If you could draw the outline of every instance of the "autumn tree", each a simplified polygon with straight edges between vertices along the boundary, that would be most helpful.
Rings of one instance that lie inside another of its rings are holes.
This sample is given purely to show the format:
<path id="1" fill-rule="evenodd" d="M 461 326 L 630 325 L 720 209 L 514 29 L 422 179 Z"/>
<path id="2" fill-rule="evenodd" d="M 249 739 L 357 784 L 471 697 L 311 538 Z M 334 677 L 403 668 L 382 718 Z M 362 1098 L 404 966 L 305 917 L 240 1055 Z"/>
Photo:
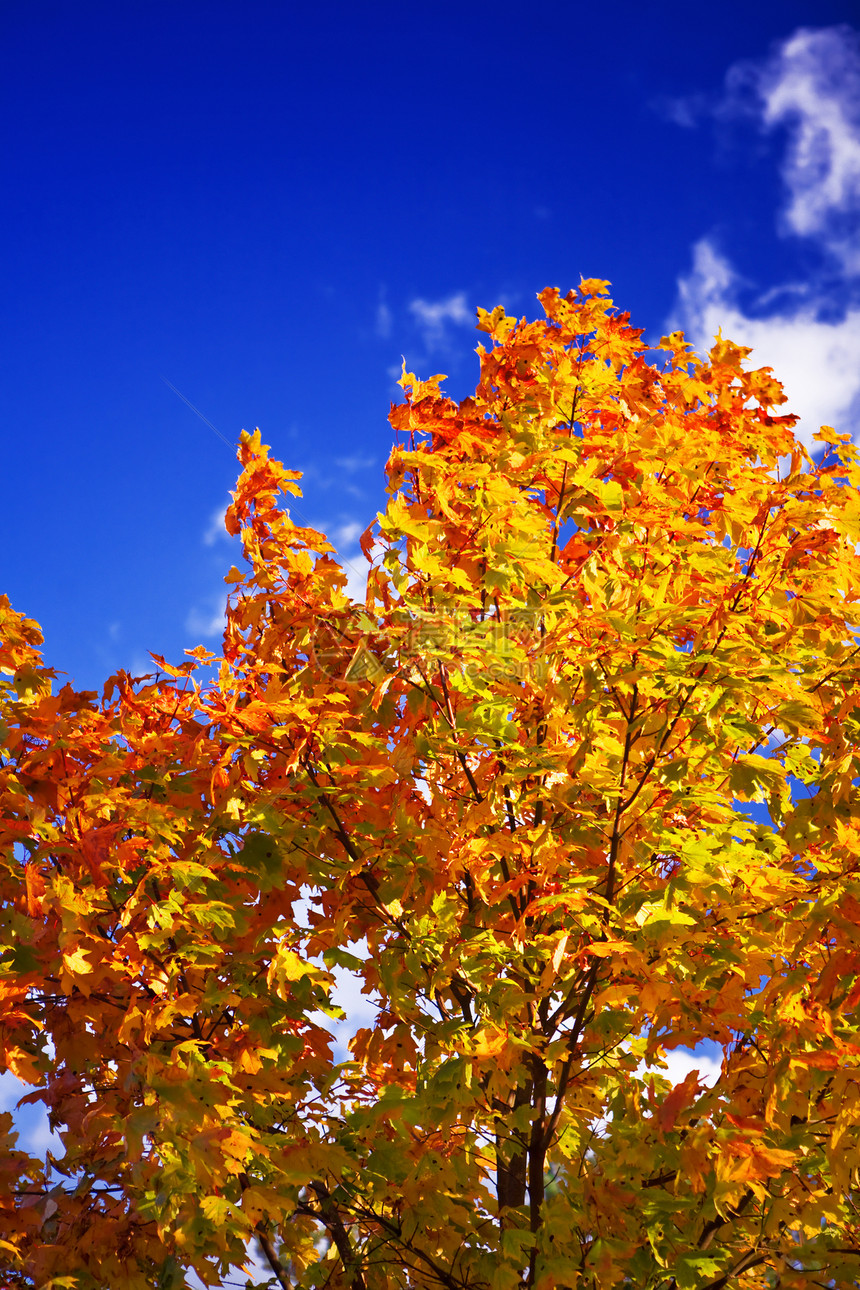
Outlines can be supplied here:
<path id="1" fill-rule="evenodd" d="M 241 534 L 245 564 L 226 575 L 232 589 L 221 658 L 196 649 L 182 666 L 109 678 L 101 698 L 60 685 L 40 659 L 38 627 L 2 602 L 0 1059 L 45 1109 L 61 1143 L 42 1159 L 16 1145 L 14 1116 L 0 1119 L 0 1285 L 37 1290 L 167 1290 L 220 1283 L 258 1241 L 275 1286 L 436 1290 L 703 1290 L 857 1286 L 860 1275 L 858 1036 L 860 992 L 860 560 L 860 467 L 850 440 L 824 428 L 814 461 L 794 437 L 774 375 L 745 366 L 748 351 L 720 338 L 702 361 L 676 332 L 651 351 L 594 280 L 567 295 L 543 291 L 543 322 L 479 311 L 480 383 L 461 404 L 404 370 L 386 508 L 362 539 L 370 567 L 365 604 L 351 603 L 332 546 L 281 508 L 299 478 L 269 457 L 257 434 L 243 436 L 229 532 Z M 337 1060 L 336 968 L 360 981 L 376 1016 Z M 722 1051 L 719 1080 L 667 1079 L 665 1055 L 709 1041 Z"/>

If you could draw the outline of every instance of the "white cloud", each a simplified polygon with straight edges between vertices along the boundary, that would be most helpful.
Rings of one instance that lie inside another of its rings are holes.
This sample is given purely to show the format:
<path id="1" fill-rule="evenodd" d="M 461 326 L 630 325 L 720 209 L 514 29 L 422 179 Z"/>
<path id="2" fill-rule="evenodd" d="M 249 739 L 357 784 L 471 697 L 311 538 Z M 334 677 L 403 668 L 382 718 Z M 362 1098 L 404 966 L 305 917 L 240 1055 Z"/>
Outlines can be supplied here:
<path id="1" fill-rule="evenodd" d="M 758 60 L 739 60 L 728 69 L 721 96 L 704 93 L 654 99 L 651 106 L 660 116 L 681 128 L 692 129 L 708 118 L 724 122 L 753 122 L 763 134 L 783 130 L 786 143 L 781 169 L 785 190 L 779 231 L 813 239 L 851 275 L 860 275 L 860 33 L 845 24 L 814 29 L 800 28 L 775 46 L 768 57 Z"/>
<path id="2" fill-rule="evenodd" d="M 0 1073 L 0 1111 L 9 1111 L 15 1108 L 19 1099 L 32 1089 L 16 1077 L 12 1072 L 8 1070 Z"/>
<path id="3" fill-rule="evenodd" d="M 845 25 L 815 30 L 801 28 L 785 41 L 758 72 L 757 86 L 763 125 L 767 130 L 784 125 L 788 131 L 788 145 L 782 171 L 788 197 L 783 220 L 788 231 L 821 241 L 840 260 L 847 272 L 860 275 L 860 35 Z"/>
<path id="4" fill-rule="evenodd" d="M 327 459 L 320 465 L 310 462 L 302 463 L 301 470 L 304 480 L 305 496 L 335 488 L 341 493 L 358 498 L 364 497 L 364 490 L 352 481 L 351 477 L 373 464 L 376 459 L 354 455 L 331 460 Z M 304 524 L 311 524 L 303 512 L 293 505 L 291 509 L 294 515 Z M 290 515 L 290 508 L 285 512 Z"/>
<path id="5" fill-rule="evenodd" d="M 722 1066 L 721 1060 L 707 1053 L 704 1049 L 694 1050 L 683 1048 L 676 1048 L 663 1053 L 663 1059 L 666 1064 L 665 1068 L 654 1064 L 651 1068 L 642 1063 L 637 1072 L 640 1077 L 646 1077 L 650 1069 L 668 1079 L 673 1086 L 683 1082 L 688 1073 L 693 1070 L 698 1070 L 700 1084 L 711 1088 L 720 1077 Z"/>
<path id="6" fill-rule="evenodd" d="M 785 192 L 777 217 L 777 231 L 807 239 L 824 252 L 837 277 L 829 282 L 782 283 L 750 299 L 752 284 L 742 281 L 731 263 L 706 237 L 693 248 L 693 270 L 679 281 L 679 293 L 670 328 L 682 327 L 698 350 L 709 349 L 716 331 L 754 350 L 750 361 L 756 366 L 771 366 L 790 400 L 779 411 L 796 413 L 801 419 L 797 432 L 808 446 L 821 424 L 832 425 L 841 432 L 860 434 L 860 306 L 855 302 L 860 279 L 860 34 L 845 25 L 815 29 L 801 28 L 777 45 L 766 60 L 736 62 L 727 73 L 722 100 L 709 106 L 700 96 L 656 105 L 663 115 L 688 128 L 707 114 L 719 119 L 753 121 L 763 134 L 782 130 L 785 146 L 781 169 Z M 837 297 L 850 303 L 837 310 Z"/>
<path id="7" fill-rule="evenodd" d="M 336 549 L 343 570 L 347 578 L 345 592 L 353 600 L 363 604 L 366 598 L 368 566 L 364 556 L 359 547 L 359 540 L 367 525 L 354 519 L 345 519 L 336 524 L 321 526 Z M 361 460 L 360 465 L 368 464 Z"/>
<path id="8" fill-rule="evenodd" d="M 345 591 L 352 601 L 364 604 L 366 600 L 368 568 L 363 562 L 363 556 L 360 564 L 358 558 L 352 561 L 344 560 L 342 567 L 347 576 Z"/>
<path id="9" fill-rule="evenodd" d="M 156 669 L 156 665 L 151 657 L 146 657 L 139 653 L 135 653 L 132 658 L 126 669 L 131 677 L 141 677 L 153 674 Z"/>
<path id="10" fill-rule="evenodd" d="M 390 308 L 384 300 L 380 300 L 377 306 L 375 322 L 375 331 L 377 336 L 382 339 L 386 339 L 391 335 L 392 321 L 392 316 Z"/>
<path id="11" fill-rule="evenodd" d="M 341 470 L 349 474 L 353 474 L 370 467 L 375 464 L 375 458 L 358 455 L 334 458 L 334 464 Z"/>
<path id="12" fill-rule="evenodd" d="M 19 1134 L 18 1146 L 34 1156 L 43 1156 L 48 1148 L 57 1159 L 65 1153 L 62 1140 L 49 1126 L 47 1110 L 42 1102 L 19 1108 L 17 1104 L 21 1098 L 34 1091 L 33 1087 L 21 1081 L 10 1070 L 0 1074 L 0 1110 L 12 1112 L 15 1131 Z"/>
<path id="13" fill-rule="evenodd" d="M 225 605 L 223 599 L 219 596 L 209 602 L 217 605 L 214 610 L 198 606 L 192 607 L 187 616 L 185 625 L 186 631 L 196 638 L 202 637 L 206 638 L 219 637 L 223 632 L 226 620 L 225 611 Z"/>
<path id="14" fill-rule="evenodd" d="M 682 328 L 698 351 L 708 350 L 718 329 L 731 340 L 754 349 L 749 361 L 754 367 L 769 366 L 784 386 L 789 402 L 778 409 L 779 413 L 794 412 L 802 418 L 795 433 L 809 446 L 820 425 L 827 424 L 844 433 L 860 433 L 860 308 L 848 309 L 840 321 L 828 321 L 819 317 L 818 302 L 806 288 L 788 287 L 779 294 L 798 298 L 781 312 L 760 316 L 746 312 L 737 301 L 742 282 L 727 259 L 721 256 L 710 241 L 705 238 L 695 245 L 692 273 L 679 279 L 678 302 L 668 328 Z M 773 293 L 769 292 L 756 303 L 760 307 Z"/>
<path id="15" fill-rule="evenodd" d="M 347 577 L 345 592 L 352 600 L 362 604 L 366 601 L 367 581 L 369 567 L 362 552 L 355 549 L 359 539 L 366 526 L 354 521 L 350 521 L 341 525 L 335 530 L 333 540 L 339 553 L 343 570 Z"/>
<path id="16" fill-rule="evenodd" d="M 326 1018 L 326 1023 L 334 1037 L 335 1061 L 351 1060 L 349 1042 L 360 1028 L 374 1026 L 379 1009 L 378 996 L 372 997 L 362 993 L 363 980 L 359 975 L 344 968 L 336 966 L 333 970 L 334 986 L 330 993 L 332 1002 L 344 1009 L 345 1017 L 337 1023 Z M 366 942 L 349 944 L 349 951 L 360 957 L 367 957 Z"/>
<path id="17" fill-rule="evenodd" d="M 231 536 L 227 533 L 225 526 L 226 506 L 223 506 L 212 513 L 207 527 L 202 536 L 203 545 L 211 546 L 218 540 L 222 538 L 227 539 Z"/>
<path id="18" fill-rule="evenodd" d="M 738 62 L 728 70 L 724 100 L 712 110 L 715 116 L 754 119 L 762 131 L 785 130 L 786 147 L 781 169 L 785 187 L 785 201 L 778 215 L 779 231 L 809 238 L 826 253 L 839 272 L 838 293 L 850 300 L 860 281 L 860 35 L 845 25 L 817 29 L 799 28 L 761 62 Z M 796 433 L 808 446 L 822 423 L 846 433 L 860 433 L 860 306 L 853 304 L 835 312 L 832 288 L 810 282 L 780 284 L 750 300 L 750 283 L 742 281 L 730 261 L 705 237 L 693 249 L 693 270 L 679 281 L 678 297 L 670 328 L 682 327 L 698 350 L 708 350 L 718 329 L 735 342 L 752 347 L 751 364 L 772 367 L 789 400 L 779 411 L 796 413 L 801 419 Z M 692 106 L 689 114 L 675 113 L 678 124 L 694 124 Z"/>
<path id="19" fill-rule="evenodd" d="M 701 94 L 676 97 L 661 96 L 652 100 L 651 106 L 656 113 L 671 123 L 684 129 L 693 129 L 697 127 L 708 110 L 707 98 Z"/>
<path id="20" fill-rule="evenodd" d="M 363 526 L 360 522 L 352 520 L 344 523 L 339 526 L 334 530 L 333 537 L 334 542 L 337 548 L 353 546 L 357 543 L 366 526 Z"/>
<path id="21" fill-rule="evenodd" d="M 409 309 L 414 316 L 422 333 L 423 339 L 428 350 L 438 349 L 445 346 L 447 324 L 475 326 L 475 315 L 467 306 L 465 293 L 459 292 L 443 300 L 429 301 L 419 298 L 410 302 Z"/>

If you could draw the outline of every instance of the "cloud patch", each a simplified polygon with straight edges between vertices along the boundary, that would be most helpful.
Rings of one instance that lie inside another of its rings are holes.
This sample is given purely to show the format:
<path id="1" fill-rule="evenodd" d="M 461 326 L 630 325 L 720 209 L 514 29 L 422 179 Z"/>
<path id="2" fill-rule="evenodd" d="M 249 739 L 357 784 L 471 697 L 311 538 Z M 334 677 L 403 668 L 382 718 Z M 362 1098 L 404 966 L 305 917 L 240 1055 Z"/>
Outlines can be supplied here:
<path id="1" fill-rule="evenodd" d="M 212 598 L 215 605 L 214 609 L 199 605 L 192 607 L 187 616 L 185 624 L 186 631 L 195 639 L 220 637 L 223 633 L 226 622 L 226 607 L 222 597 Z"/>
<path id="2" fill-rule="evenodd" d="M 225 527 L 225 519 L 227 507 L 225 505 L 212 513 L 208 524 L 202 535 L 203 545 L 211 546 L 221 539 L 230 539 Z"/>
<path id="3" fill-rule="evenodd" d="M 392 314 L 390 308 L 384 299 L 380 299 L 376 309 L 375 324 L 375 334 L 381 339 L 386 339 L 390 336 L 392 328 Z"/>
<path id="4" fill-rule="evenodd" d="M 840 321 L 822 320 L 818 301 L 802 287 L 794 287 L 795 303 L 775 314 L 758 313 L 772 292 L 752 302 L 752 309 L 746 310 L 738 303 L 743 283 L 729 262 L 707 238 L 693 248 L 693 265 L 690 274 L 679 279 L 676 310 L 666 327 L 683 329 L 696 349 L 703 353 L 710 347 L 718 329 L 738 344 L 753 347 L 750 363 L 757 367 L 769 366 L 783 383 L 788 400 L 779 413 L 795 412 L 801 419 L 796 432 L 808 448 L 821 425 L 832 425 L 842 433 L 860 433 L 860 309 L 848 309 Z M 789 301 L 792 292 L 787 287 L 780 294 Z"/>
<path id="5" fill-rule="evenodd" d="M 815 30 L 802 28 L 793 34 L 758 71 L 757 84 L 762 123 L 766 131 L 781 127 L 788 131 L 788 144 L 781 170 L 788 197 L 782 220 L 786 231 L 821 241 L 851 275 L 860 275 L 860 35 L 845 25 Z"/>
<path id="6" fill-rule="evenodd" d="M 721 95 L 700 94 L 654 100 L 651 107 L 664 119 L 684 129 L 695 129 L 708 119 L 725 124 L 753 123 L 760 135 L 781 134 L 786 142 L 780 170 L 784 188 L 779 232 L 815 240 L 848 275 L 860 276 L 860 32 L 842 24 L 823 28 L 799 28 L 761 60 L 739 60 L 728 69 Z"/>
<path id="7" fill-rule="evenodd" d="M 645 1079 L 652 1070 L 667 1079 L 673 1086 L 683 1082 L 687 1075 L 694 1070 L 698 1071 L 700 1084 L 712 1088 L 719 1080 L 722 1070 L 722 1058 L 716 1055 L 716 1045 L 706 1044 L 696 1050 L 677 1048 L 664 1053 L 661 1058 L 665 1063 L 665 1068 L 657 1065 L 648 1068 L 643 1062 L 636 1074 Z"/>
<path id="8" fill-rule="evenodd" d="M 18 1107 L 18 1100 L 33 1092 L 33 1087 L 21 1081 L 9 1070 L 0 1074 L 0 1111 L 12 1113 L 15 1131 L 19 1134 L 19 1144 L 21 1148 L 35 1155 L 43 1156 L 46 1150 L 50 1149 L 55 1158 L 61 1158 L 64 1153 L 62 1139 L 50 1129 L 46 1107 L 39 1103 Z"/>
<path id="9" fill-rule="evenodd" d="M 340 525 L 334 530 L 333 539 L 336 549 L 348 548 L 357 544 L 365 527 L 360 522 L 353 520 Z"/>
<path id="10" fill-rule="evenodd" d="M 797 432 L 808 447 L 820 426 L 827 423 L 843 433 L 860 434 L 860 39 L 860 34 L 845 25 L 815 29 L 801 28 L 776 46 L 766 60 L 737 62 L 728 70 L 723 98 L 706 110 L 714 118 L 754 123 L 759 133 L 779 132 L 785 144 L 780 169 L 784 185 L 782 203 L 776 214 L 776 232 L 805 239 L 824 253 L 827 274 L 760 289 L 742 278 L 711 237 L 701 238 L 693 248 L 691 271 L 679 279 L 677 301 L 667 328 L 683 328 L 698 351 L 708 350 L 718 329 L 735 342 L 753 348 L 752 364 L 771 367 L 784 385 L 788 403 L 779 410 L 800 416 Z M 701 101 L 697 98 L 671 114 L 678 125 L 693 126 L 703 113 Z"/>
<path id="11" fill-rule="evenodd" d="M 359 547 L 359 540 L 366 527 L 366 523 L 352 519 L 341 522 L 331 530 L 330 537 L 338 553 L 343 570 L 347 577 L 346 593 L 353 601 L 364 603 L 366 598 L 368 567 L 364 556 Z"/>
<path id="12" fill-rule="evenodd" d="M 447 330 L 450 325 L 459 326 L 475 326 L 475 314 L 468 307 L 465 292 L 458 292 L 442 300 L 430 301 L 420 298 L 413 299 L 408 306 L 421 332 L 424 343 L 428 351 L 445 348 L 447 341 Z"/>
<path id="13" fill-rule="evenodd" d="M 358 455 L 351 455 L 353 456 L 340 457 L 334 459 L 335 466 L 342 471 L 351 475 L 371 467 L 375 464 L 376 458 Z"/>
<path id="14" fill-rule="evenodd" d="M 703 118 L 710 114 L 712 109 L 705 94 L 695 95 L 674 97 L 668 96 L 661 96 L 652 100 L 650 106 L 663 119 L 683 129 L 695 129 L 700 125 Z"/>

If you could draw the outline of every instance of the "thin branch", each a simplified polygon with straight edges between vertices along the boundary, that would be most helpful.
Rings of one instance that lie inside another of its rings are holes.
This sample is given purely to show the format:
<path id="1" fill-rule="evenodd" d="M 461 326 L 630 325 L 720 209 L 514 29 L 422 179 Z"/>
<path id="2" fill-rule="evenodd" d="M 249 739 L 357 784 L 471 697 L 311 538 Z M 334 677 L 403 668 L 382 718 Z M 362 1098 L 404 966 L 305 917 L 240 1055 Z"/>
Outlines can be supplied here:
<path id="1" fill-rule="evenodd" d="M 287 1290 L 292 1290 L 291 1282 L 285 1269 L 280 1261 L 268 1236 L 258 1226 L 256 1234 L 259 1244 L 274 1275 L 280 1286 Z"/>
<path id="2" fill-rule="evenodd" d="M 313 1182 L 311 1187 L 319 1202 L 321 1215 L 336 1247 L 352 1290 L 366 1290 L 366 1284 L 361 1270 L 359 1261 L 337 1207 L 326 1187 L 322 1182 Z"/>

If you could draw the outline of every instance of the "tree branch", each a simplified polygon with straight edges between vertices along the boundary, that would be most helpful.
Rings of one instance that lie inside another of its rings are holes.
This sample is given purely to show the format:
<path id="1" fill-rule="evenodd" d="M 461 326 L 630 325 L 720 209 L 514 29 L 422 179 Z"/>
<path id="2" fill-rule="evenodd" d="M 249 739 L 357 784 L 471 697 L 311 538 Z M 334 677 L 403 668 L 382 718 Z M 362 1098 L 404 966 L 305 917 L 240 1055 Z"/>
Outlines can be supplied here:
<path id="1" fill-rule="evenodd" d="M 257 1226 L 256 1233 L 258 1242 L 277 1281 L 286 1290 L 292 1290 L 291 1284 L 286 1271 L 276 1254 L 273 1246 L 268 1236 L 261 1230 L 261 1226 Z"/>
<path id="2" fill-rule="evenodd" d="M 339 1255 L 345 1272 L 348 1278 L 351 1290 L 366 1290 L 366 1285 L 360 1266 L 360 1261 L 354 1250 L 347 1231 L 336 1205 L 323 1182 L 314 1182 L 310 1185 L 318 1200 L 323 1221 L 330 1233 Z"/>

